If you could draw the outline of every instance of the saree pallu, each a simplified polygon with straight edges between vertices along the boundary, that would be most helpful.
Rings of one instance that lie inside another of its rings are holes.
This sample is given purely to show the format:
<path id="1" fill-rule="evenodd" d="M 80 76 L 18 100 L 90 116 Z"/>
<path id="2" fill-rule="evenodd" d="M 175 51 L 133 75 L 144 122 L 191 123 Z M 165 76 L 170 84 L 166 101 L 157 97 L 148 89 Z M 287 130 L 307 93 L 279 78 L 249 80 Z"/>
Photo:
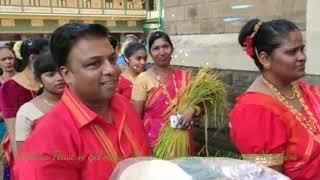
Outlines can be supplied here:
<path id="1" fill-rule="evenodd" d="M 187 86 L 190 81 L 190 74 L 182 70 L 176 69 L 172 74 L 167 77 L 164 81 L 160 83 L 158 87 L 153 88 L 150 93 L 148 93 L 147 99 L 145 105 L 143 118 L 144 124 L 145 129 L 147 134 L 148 142 L 152 149 L 156 147 L 161 137 L 161 134 L 166 126 L 170 124 L 169 120 L 170 116 L 176 114 L 176 104 L 178 103 L 178 99 L 185 91 Z M 194 153 L 194 148 L 193 141 L 192 130 L 189 130 L 189 149 L 190 155 Z M 175 89 L 177 87 L 178 91 L 177 93 Z M 168 94 L 171 98 L 169 100 Z M 167 95 L 165 91 L 167 91 Z"/>
<path id="2" fill-rule="evenodd" d="M 292 161 L 294 162 L 289 161 L 284 163 L 285 174 L 293 179 L 300 180 L 316 180 L 320 179 L 320 175 L 319 171 L 320 165 L 320 142 L 316 141 L 299 123 L 296 127 L 291 127 L 295 129 L 299 129 L 302 135 L 298 134 L 298 130 L 295 134 L 296 141 L 295 142 L 296 144 L 300 143 L 305 146 L 294 146 L 295 144 L 288 146 L 287 150 L 292 153 L 297 152 L 297 161 Z M 320 122 L 320 92 L 317 86 L 310 85 L 303 81 L 299 82 L 299 86 L 301 89 L 303 94 L 303 98 L 317 122 L 319 128 Z M 320 129 L 318 129 L 316 133 L 318 136 L 320 133 Z M 303 112 L 304 116 L 307 116 L 306 112 Z"/>
<path id="3" fill-rule="evenodd" d="M 296 117 L 294 113 L 278 100 L 269 95 L 256 92 L 247 92 L 238 98 L 236 107 L 232 111 L 230 115 L 231 123 L 231 136 L 233 141 L 243 156 L 244 159 L 268 166 L 282 166 L 284 174 L 295 180 L 316 180 L 320 179 L 320 173 L 318 172 L 320 165 L 320 145 L 301 123 Z M 310 110 L 319 125 L 320 119 L 320 91 L 315 87 L 301 81 L 298 84 L 301 90 L 303 100 Z M 300 113 L 307 119 L 310 119 L 307 113 L 303 108 Z M 315 134 L 320 134 L 319 128 Z"/>
<path id="4" fill-rule="evenodd" d="M 4 126 L 5 129 L 0 129 L 3 131 L 0 138 L 1 142 L 1 159 L 3 166 L 3 180 L 10 180 L 10 168 L 9 164 L 7 160 L 10 159 L 11 159 L 12 162 L 13 156 L 13 155 L 10 148 L 9 137 L 7 133 L 5 122 L 2 122 L 1 126 Z"/>
<path id="5" fill-rule="evenodd" d="M 3 160 L 3 179 L 6 180 L 10 180 L 11 174 L 11 170 L 13 166 L 14 158 L 10 145 L 10 141 L 9 136 L 7 131 L 4 135 L 4 137 L 2 139 L 1 144 L 3 152 L 4 159 Z"/>

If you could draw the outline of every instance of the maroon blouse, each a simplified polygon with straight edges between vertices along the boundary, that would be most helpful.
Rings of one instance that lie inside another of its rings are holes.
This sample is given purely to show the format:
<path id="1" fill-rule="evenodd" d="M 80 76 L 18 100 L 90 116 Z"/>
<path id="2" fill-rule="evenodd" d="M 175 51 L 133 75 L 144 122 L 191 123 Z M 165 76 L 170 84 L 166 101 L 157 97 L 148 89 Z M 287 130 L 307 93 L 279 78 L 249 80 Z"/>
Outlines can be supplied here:
<path id="1" fill-rule="evenodd" d="M 29 90 L 19 84 L 15 81 L 11 79 L 10 79 L 3 83 L 1 88 L 0 91 L 0 95 L 1 109 L 3 118 L 7 119 L 8 118 L 15 118 L 18 110 L 23 104 L 33 99 L 37 94 L 37 93 L 38 92 Z"/>

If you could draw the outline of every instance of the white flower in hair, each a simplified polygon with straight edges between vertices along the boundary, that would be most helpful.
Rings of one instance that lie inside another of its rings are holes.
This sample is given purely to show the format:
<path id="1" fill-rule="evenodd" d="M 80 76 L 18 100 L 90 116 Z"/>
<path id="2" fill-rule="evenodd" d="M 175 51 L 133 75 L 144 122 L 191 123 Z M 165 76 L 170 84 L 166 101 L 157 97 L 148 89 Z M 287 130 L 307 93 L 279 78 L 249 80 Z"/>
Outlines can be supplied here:
<path id="1" fill-rule="evenodd" d="M 21 59 L 22 59 L 21 54 L 21 49 L 22 41 L 18 41 L 14 44 L 13 49 L 15 53 L 16 58 Z"/>

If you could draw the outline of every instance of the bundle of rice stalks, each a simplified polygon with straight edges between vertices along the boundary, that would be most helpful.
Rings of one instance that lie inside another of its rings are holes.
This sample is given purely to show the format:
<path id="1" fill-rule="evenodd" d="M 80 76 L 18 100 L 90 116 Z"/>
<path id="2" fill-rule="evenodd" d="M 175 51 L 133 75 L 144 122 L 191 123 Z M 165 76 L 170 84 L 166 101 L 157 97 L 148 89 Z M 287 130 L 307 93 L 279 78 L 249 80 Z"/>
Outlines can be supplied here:
<path id="1" fill-rule="evenodd" d="M 213 122 L 216 127 L 224 127 L 228 123 L 224 120 L 227 95 L 224 83 L 220 80 L 218 74 L 210 72 L 208 68 L 202 68 L 191 80 L 185 92 L 179 99 L 177 106 L 177 112 L 180 114 L 186 110 L 190 107 L 199 106 L 202 111 L 202 115 L 204 120 L 205 134 L 205 146 L 201 149 L 206 149 L 206 155 L 209 156 L 208 147 L 208 128 L 209 120 Z M 162 132 L 160 140 L 157 146 L 154 151 L 154 155 L 159 158 L 166 159 L 170 159 L 180 157 L 185 157 L 190 155 L 190 150 L 189 137 L 188 130 L 178 129 L 174 129 L 167 125 Z"/>
<path id="2" fill-rule="evenodd" d="M 202 115 L 204 120 L 205 136 L 205 145 L 206 155 L 209 156 L 208 147 L 208 130 L 207 132 L 209 121 L 213 122 L 214 126 L 219 128 L 224 127 L 227 123 L 224 118 L 226 111 L 226 106 L 227 94 L 224 83 L 219 79 L 219 75 L 213 72 L 209 72 L 209 68 L 205 67 L 198 72 L 196 76 L 192 78 L 191 82 L 185 93 L 179 99 L 177 107 L 177 112 L 184 112 L 188 107 L 199 106 L 202 111 Z"/>
<path id="3" fill-rule="evenodd" d="M 221 127 L 225 126 L 227 122 L 225 121 L 224 117 L 226 112 L 225 110 L 226 106 L 227 94 L 224 83 L 219 79 L 219 75 L 213 72 L 209 72 L 208 68 L 204 67 L 198 72 L 196 76 L 192 78 L 191 82 L 185 93 L 180 97 L 177 107 L 177 112 L 183 112 L 189 107 L 196 106 L 200 106 L 203 113 L 203 116 L 209 120 L 213 121 L 215 127 Z"/>
<path id="4" fill-rule="evenodd" d="M 165 159 L 168 160 L 181 157 L 188 157 L 190 154 L 189 133 L 187 130 L 170 128 L 172 127 L 168 123 L 164 128 L 160 139 L 155 149 L 154 150 L 154 156 L 161 159 Z"/>

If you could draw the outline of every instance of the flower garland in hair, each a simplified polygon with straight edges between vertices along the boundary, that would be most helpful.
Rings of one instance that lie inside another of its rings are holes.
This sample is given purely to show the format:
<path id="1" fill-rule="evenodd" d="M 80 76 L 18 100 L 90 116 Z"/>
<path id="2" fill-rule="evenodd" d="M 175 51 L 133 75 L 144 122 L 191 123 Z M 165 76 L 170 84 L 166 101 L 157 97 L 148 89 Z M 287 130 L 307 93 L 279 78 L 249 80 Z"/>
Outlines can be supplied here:
<path id="1" fill-rule="evenodd" d="M 245 44 L 244 42 L 246 52 L 248 56 L 249 55 L 252 59 L 254 57 L 255 53 L 255 48 L 253 44 L 253 39 L 257 33 L 259 29 L 263 22 L 261 21 L 260 21 L 255 25 L 254 30 L 252 34 L 247 36 L 245 39 Z"/>
<path id="2" fill-rule="evenodd" d="M 18 41 L 14 44 L 13 48 L 16 58 L 21 59 L 22 59 L 21 53 L 21 49 L 22 41 Z"/>

